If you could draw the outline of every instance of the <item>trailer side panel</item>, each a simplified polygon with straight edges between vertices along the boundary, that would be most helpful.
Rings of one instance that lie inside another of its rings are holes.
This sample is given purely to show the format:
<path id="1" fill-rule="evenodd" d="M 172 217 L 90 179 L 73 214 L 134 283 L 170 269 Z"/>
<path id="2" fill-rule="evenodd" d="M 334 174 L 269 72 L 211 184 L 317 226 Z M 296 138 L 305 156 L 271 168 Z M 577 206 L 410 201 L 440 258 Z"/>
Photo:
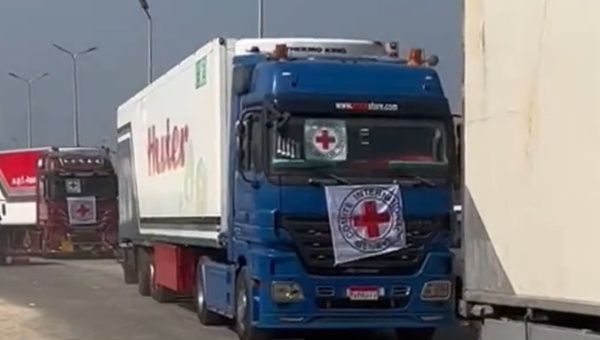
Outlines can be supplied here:
<path id="1" fill-rule="evenodd" d="M 600 154 L 597 149 L 600 132 L 600 74 L 595 62 L 600 56 L 600 37 L 600 2 L 585 0 L 503 0 L 474 0 L 465 2 L 465 198 L 465 299 L 476 302 L 538 307 L 600 315 L 600 272 L 591 263 L 600 256 L 597 206 L 600 201 Z"/>

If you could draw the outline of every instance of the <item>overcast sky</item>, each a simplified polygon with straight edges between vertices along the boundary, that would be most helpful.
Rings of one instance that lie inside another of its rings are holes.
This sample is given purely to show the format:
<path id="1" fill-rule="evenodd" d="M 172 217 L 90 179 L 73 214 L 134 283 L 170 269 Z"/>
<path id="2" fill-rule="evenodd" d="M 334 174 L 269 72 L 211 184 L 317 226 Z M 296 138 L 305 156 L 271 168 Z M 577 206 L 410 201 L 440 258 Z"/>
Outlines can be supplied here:
<path id="1" fill-rule="evenodd" d="M 115 145 L 116 107 L 144 86 L 146 79 L 146 20 L 137 0 L 0 0 L 0 149 L 26 146 L 26 93 L 24 84 L 7 76 L 8 71 L 28 77 L 44 71 L 51 75 L 34 84 L 33 133 L 34 145 L 73 145 L 72 72 L 69 58 L 50 46 L 53 41 L 73 50 L 80 50 L 97 45 L 99 50 L 80 59 L 80 118 L 81 144 L 97 145 L 106 140 L 111 146 Z M 358 38 L 399 41 L 403 53 L 412 46 L 425 48 L 426 52 L 438 54 L 442 60 L 438 67 L 454 112 L 460 110 L 461 60 L 461 6 L 458 0 L 266 0 L 265 36 L 300 36 Z M 214 37 L 254 37 L 256 33 L 256 0 L 149 0 L 154 20 L 155 74 L 161 74 Z"/>

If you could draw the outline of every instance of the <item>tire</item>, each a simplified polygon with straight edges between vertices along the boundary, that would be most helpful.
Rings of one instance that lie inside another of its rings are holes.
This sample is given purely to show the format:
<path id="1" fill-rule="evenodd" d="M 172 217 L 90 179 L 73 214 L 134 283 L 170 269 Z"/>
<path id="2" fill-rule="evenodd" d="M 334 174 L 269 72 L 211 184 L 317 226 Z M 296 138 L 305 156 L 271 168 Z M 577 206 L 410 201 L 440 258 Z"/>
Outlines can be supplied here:
<path id="1" fill-rule="evenodd" d="M 138 279 L 137 272 L 134 270 L 125 267 L 127 266 L 123 265 L 124 276 L 124 280 L 125 284 L 133 284 L 138 283 Z"/>
<path id="2" fill-rule="evenodd" d="M 211 326 L 222 325 L 226 324 L 228 320 L 224 317 L 214 312 L 210 311 L 207 307 L 205 297 L 206 296 L 204 286 L 204 276 L 202 268 L 203 267 L 202 262 L 203 264 L 202 258 L 198 263 L 197 267 L 196 284 L 196 288 L 194 296 L 194 300 L 196 309 L 196 313 L 199 320 L 203 325 Z"/>
<path id="3" fill-rule="evenodd" d="M 47 242 L 47 233 L 46 229 L 43 229 L 42 233 L 41 248 L 41 254 L 42 258 L 46 258 L 48 257 Z"/>
<path id="4" fill-rule="evenodd" d="M 7 263 L 7 256 L 8 240 L 7 235 L 5 230 L 0 229 L 0 265 L 6 265 Z"/>
<path id="5" fill-rule="evenodd" d="M 436 330 L 431 328 L 426 328 L 424 329 L 396 329 L 397 340 L 433 340 Z"/>
<path id="6" fill-rule="evenodd" d="M 156 283 L 155 276 L 154 263 L 152 255 L 150 254 L 148 264 L 149 278 L 150 292 L 150 296 L 156 301 L 160 303 L 164 303 L 171 302 L 175 301 L 176 297 L 175 293 L 169 289 Z"/>
<path id="7" fill-rule="evenodd" d="M 136 270 L 135 255 L 135 248 L 129 249 L 123 249 L 121 254 L 117 254 L 117 256 L 122 255 L 122 263 L 121 263 L 124 275 L 124 282 L 127 284 L 133 284 L 138 283 L 138 274 Z"/>
<path id="8" fill-rule="evenodd" d="M 136 252 L 137 256 L 137 274 L 138 292 L 143 296 L 150 296 L 151 292 L 150 281 L 150 256 L 147 249 L 141 248 L 137 248 Z"/>
<path id="9" fill-rule="evenodd" d="M 252 298 L 250 279 L 249 273 L 247 267 L 242 267 L 239 271 L 236 280 L 236 304 L 235 329 L 239 339 L 242 340 L 271 340 L 271 334 L 267 331 L 253 327 L 251 322 Z"/>

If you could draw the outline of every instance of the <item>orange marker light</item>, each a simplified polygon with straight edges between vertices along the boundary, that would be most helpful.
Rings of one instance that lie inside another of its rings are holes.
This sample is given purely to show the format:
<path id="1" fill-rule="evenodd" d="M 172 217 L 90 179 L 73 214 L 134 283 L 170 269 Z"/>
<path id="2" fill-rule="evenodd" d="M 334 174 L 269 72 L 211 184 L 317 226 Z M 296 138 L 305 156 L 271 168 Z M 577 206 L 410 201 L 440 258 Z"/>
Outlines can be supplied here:
<path id="1" fill-rule="evenodd" d="M 288 55 L 287 51 L 287 46 L 284 44 L 277 44 L 273 53 L 273 57 L 277 60 L 283 60 L 287 59 Z"/>
<path id="2" fill-rule="evenodd" d="M 421 66 L 423 63 L 423 50 L 421 49 L 411 49 L 409 53 L 409 55 L 407 63 L 409 66 Z"/>

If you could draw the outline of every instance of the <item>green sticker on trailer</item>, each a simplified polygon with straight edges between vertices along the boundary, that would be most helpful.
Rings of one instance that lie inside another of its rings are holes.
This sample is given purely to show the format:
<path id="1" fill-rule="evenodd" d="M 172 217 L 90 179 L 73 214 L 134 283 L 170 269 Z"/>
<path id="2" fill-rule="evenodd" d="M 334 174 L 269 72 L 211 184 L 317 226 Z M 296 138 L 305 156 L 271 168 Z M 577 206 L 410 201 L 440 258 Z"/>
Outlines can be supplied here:
<path id="1" fill-rule="evenodd" d="M 206 57 L 202 58 L 196 62 L 196 89 L 197 89 L 203 86 L 207 83 L 207 72 Z"/>

